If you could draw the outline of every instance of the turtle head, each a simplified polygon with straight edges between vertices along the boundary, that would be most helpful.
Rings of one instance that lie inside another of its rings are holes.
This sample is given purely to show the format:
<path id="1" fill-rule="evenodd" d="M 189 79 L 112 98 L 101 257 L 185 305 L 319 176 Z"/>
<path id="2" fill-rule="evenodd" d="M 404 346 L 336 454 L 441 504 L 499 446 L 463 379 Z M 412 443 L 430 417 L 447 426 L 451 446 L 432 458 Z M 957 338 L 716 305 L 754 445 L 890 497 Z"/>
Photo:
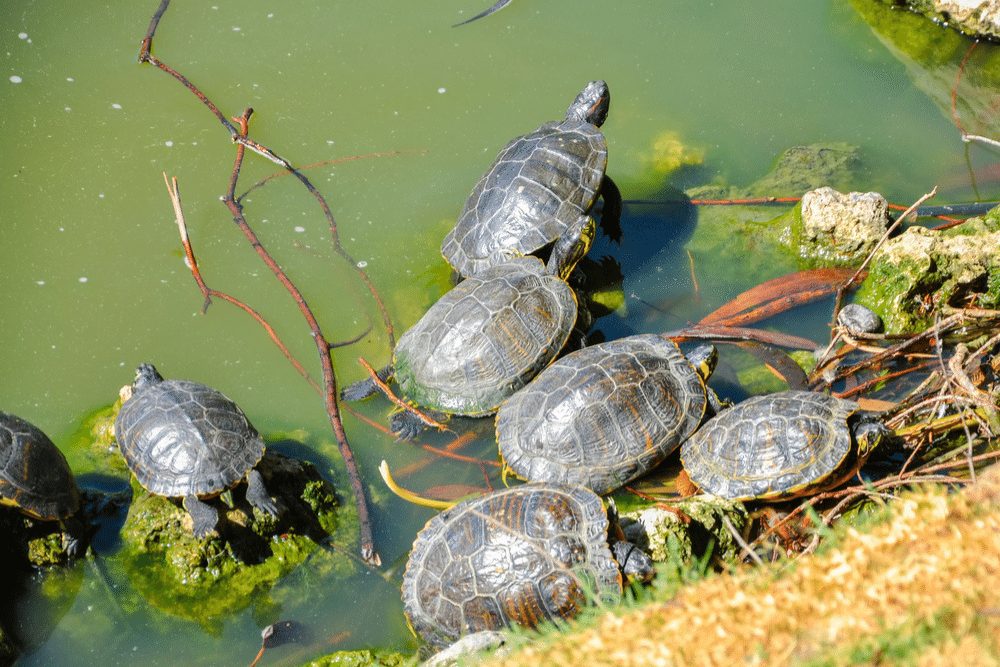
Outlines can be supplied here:
<path id="1" fill-rule="evenodd" d="M 685 355 L 688 361 L 695 369 L 699 375 L 703 380 L 707 380 L 715 370 L 718 360 L 718 352 L 716 346 L 709 344 L 705 344 L 697 347 L 692 350 Z"/>
<path id="2" fill-rule="evenodd" d="M 633 543 L 619 539 L 611 544 L 611 551 L 617 562 L 624 578 L 630 581 L 643 583 L 651 580 L 657 574 L 651 557 Z"/>
<path id="3" fill-rule="evenodd" d="M 607 84 L 602 80 L 590 81 L 577 96 L 567 110 L 566 118 L 585 121 L 599 128 L 607 118 L 610 100 L 610 93 Z"/>
<path id="4" fill-rule="evenodd" d="M 851 426 L 851 432 L 857 445 L 859 458 L 866 458 L 882 441 L 890 436 L 892 431 L 873 416 L 868 415 L 859 417 Z"/>
<path id="5" fill-rule="evenodd" d="M 135 378 L 133 385 L 133 390 L 140 390 L 146 387 L 163 381 L 163 377 L 158 372 L 152 364 L 144 363 L 137 367 Z"/>

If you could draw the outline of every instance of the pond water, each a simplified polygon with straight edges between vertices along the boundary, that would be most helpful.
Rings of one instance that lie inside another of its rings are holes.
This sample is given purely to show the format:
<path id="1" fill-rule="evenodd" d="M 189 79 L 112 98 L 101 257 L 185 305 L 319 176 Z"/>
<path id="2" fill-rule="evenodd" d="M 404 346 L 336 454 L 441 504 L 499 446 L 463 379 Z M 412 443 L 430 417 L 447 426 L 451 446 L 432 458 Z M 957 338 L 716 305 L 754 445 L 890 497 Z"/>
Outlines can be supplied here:
<path id="1" fill-rule="evenodd" d="M 886 40 L 861 18 L 876 0 L 724 2 L 517 0 L 494 16 L 456 29 L 449 26 L 482 10 L 489 0 L 346 2 L 247 0 L 211 3 L 176 0 L 163 17 L 153 53 L 194 81 L 230 117 L 253 105 L 252 136 L 298 166 L 382 152 L 388 154 L 310 168 L 306 172 L 331 204 L 345 249 L 369 273 L 401 333 L 448 287 L 449 273 L 437 249 L 477 178 L 507 140 L 561 114 L 585 81 L 601 77 L 610 84 L 609 171 L 627 200 L 659 197 L 671 187 L 711 181 L 745 184 L 762 176 L 783 150 L 798 143 L 845 142 L 859 147 L 864 160 L 855 187 L 881 191 L 893 202 L 908 204 L 940 181 L 950 201 L 972 199 L 968 169 L 994 165 L 997 155 L 962 144 L 942 100 L 950 80 L 929 91 L 918 66 L 902 64 Z M 201 315 L 202 299 L 184 263 L 162 172 L 178 177 L 194 247 L 208 284 L 247 301 L 265 316 L 316 378 L 315 348 L 294 304 L 239 234 L 219 198 L 226 188 L 235 152 L 227 134 L 195 97 L 163 73 L 135 58 L 156 2 L 51 3 L 7 1 L 0 10 L 0 156 L 0 407 L 38 424 L 63 448 L 85 487 L 126 489 L 126 480 L 94 475 L 93 458 L 69 444 L 83 417 L 112 402 L 139 362 L 153 361 L 165 375 L 210 383 L 237 401 L 263 433 L 294 434 L 299 444 L 277 446 L 314 462 L 351 499 L 322 402 L 247 315 L 219 301 Z M 417 645 L 405 628 L 397 587 L 409 545 L 432 511 L 411 506 L 387 493 L 376 471 L 383 458 L 397 470 L 423 466 L 401 480 L 416 490 L 446 484 L 497 485 L 496 468 L 442 459 L 417 446 L 397 442 L 350 414 L 344 420 L 370 494 L 380 571 L 355 566 L 351 576 L 331 575 L 310 560 L 250 606 L 207 624 L 181 619 L 148 604 L 125 575 L 110 519 L 94 541 L 97 558 L 39 578 L 22 598 L 5 603 L 4 618 L 26 645 L 21 664 L 219 664 L 251 661 L 263 626 L 288 617 L 310 629 L 310 640 L 268 651 L 268 664 L 294 664 L 331 649 L 376 646 L 409 649 Z M 390 356 L 379 315 L 354 268 L 332 252 L 327 225 L 314 199 L 293 179 L 280 177 L 246 200 L 246 217 L 306 296 L 330 340 L 352 339 L 373 323 L 370 335 L 333 355 L 340 380 L 362 378 L 358 355 L 380 366 Z M 594 330 L 604 337 L 669 329 L 697 319 L 740 291 L 778 272 L 751 277 L 706 253 L 692 256 L 704 290 L 694 299 L 681 226 L 697 219 L 690 213 L 626 203 L 621 247 L 602 240 L 596 254 L 615 254 L 626 277 L 624 307 L 598 320 Z M 703 162 L 675 183 L 653 173 L 653 146 L 669 132 Z M 479 434 L 461 453 L 492 463 L 491 422 L 456 421 L 454 429 Z M 829 303 L 779 321 L 778 326 L 821 339 Z M 244 188 L 278 167 L 248 153 Z M 373 398 L 357 410 L 383 423 L 389 404 Z M 741 391 L 726 367 L 724 352 L 721 386 L 731 394 Z M 445 447 L 455 434 L 434 434 L 420 442 Z M 996 198 L 996 187 L 980 181 L 978 195 Z M 937 64 L 954 68 L 962 49 Z M 941 28 L 921 24 L 931 43 Z"/>

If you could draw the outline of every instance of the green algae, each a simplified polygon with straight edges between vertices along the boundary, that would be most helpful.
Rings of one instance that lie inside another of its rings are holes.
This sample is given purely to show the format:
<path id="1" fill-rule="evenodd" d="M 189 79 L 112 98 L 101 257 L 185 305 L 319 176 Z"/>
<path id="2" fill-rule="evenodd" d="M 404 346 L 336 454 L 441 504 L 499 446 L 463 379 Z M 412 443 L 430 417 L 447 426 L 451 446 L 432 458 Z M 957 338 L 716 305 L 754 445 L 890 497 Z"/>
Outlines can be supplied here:
<path id="1" fill-rule="evenodd" d="M 369 649 L 349 650 L 335 652 L 312 660 L 304 664 L 303 667 L 400 667 L 404 665 L 415 664 L 415 660 L 411 657 L 400 653 L 387 650 Z"/>
<path id="2" fill-rule="evenodd" d="M 108 473 L 123 477 L 129 476 L 128 469 L 124 460 L 120 455 L 114 433 L 114 423 L 121 406 L 120 399 L 111 404 L 98 408 L 84 417 L 69 440 L 69 452 L 91 470 Z"/>
<path id="3" fill-rule="evenodd" d="M 202 540 L 192 536 L 190 517 L 174 500 L 147 493 L 133 480 L 134 498 L 121 533 L 124 545 L 120 559 L 136 590 L 152 605 L 169 614 L 196 621 L 212 631 L 219 619 L 253 603 L 265 617 L 270 602 L 266 594 L 274 583 L 305 561 L 326 539 L 344 528 L 344 518 L 338 515 L 340 506 L 332 485 L 321 477 L 312 465 L 268 451 L 257 467 L 281 511 L 276 519 L 250 506 L 239 487 L 234 493 L 234 506 L 230 508 L 218 500 L 209 501 L 221 512 L 217 532 Z"/>

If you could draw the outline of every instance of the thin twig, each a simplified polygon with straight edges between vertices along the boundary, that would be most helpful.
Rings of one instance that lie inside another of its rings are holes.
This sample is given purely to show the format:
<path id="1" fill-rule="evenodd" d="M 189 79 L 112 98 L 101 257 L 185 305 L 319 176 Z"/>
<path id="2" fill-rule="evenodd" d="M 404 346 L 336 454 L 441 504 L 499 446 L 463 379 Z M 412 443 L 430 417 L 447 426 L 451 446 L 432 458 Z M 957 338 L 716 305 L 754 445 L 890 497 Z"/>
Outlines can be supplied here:
<path id="1" fill-rule="evenodd" d="M 243 214 L 242 207 L 235 199 L 235 191 L 245 153 L 244 143 L 237 143 L 236 155 L 228 189 L 222 201 L 230 211 L 234 221 L 258 255 L 294 300 L 309 328 L 320 358 L 323 374 L 324 396 L 329 421 L 337 442 L 339 452 L 347 470 L 358 513 L 362 559 L 377 567 L 382 562 L 374 547 L 368 508 L 361 477 L 341 421 L 337 399 L 337 385 L 330 354 L 330 345 L 321 330 L 315 315 L 300 291 L 266 249 L 250 226 Z M 246 134 L 252 109 L 248 108 L 238 120 L 241 134 Z"/>
<path id="2" fill-rule="evenodd" d="M 325 199 L 306 177 L 270 149 L 249 138 L 248 121 L 253 109 L 247 109 L 239 120 L 239 131 L 203 92 L 181 73 L 161 61 L 151 54 L 153 38 L 159 23 L 169 4 L 169 0 L 161 0 L 140 47 L 139 61 L 151 64 L 175 78 L 202 102 L 221 123 L 238 147 L 228 190 L 223 200 L 234 220 L 258 255 L 295 300 L 312 333 L 322 365 L 324 392 L 327 414 L 349 477 L 358 512 L 361 555 L 366 562 L 377 567 L 381 562 L 374 546 L 367 503 L 361 479 L 341 421 L 337 399 L 336 380 L 333 369 L 329 343 L 321 331 L 316 319 L 301 293 L 261 243 L 243 215 L 242 206 L 236 198 L 235 191 L 246 147 L 283 166 L 298 178 L 319 203 L 328 222 L 335 251 L 353 266 L 372 295 L 381 313 L 391 347 L 394 346 L 394 333 L 390 317 L 383 301 L 364 270 L 341 245 L 332 213 Z"/>
<path id="3" fill-rule="evenodd" d="M 763 562 L 759 555 L 755 553 L 739 533 L 728 517 L 723 514 L 721 517 L 723 524 L 744 553 L 750 557 L 757 565 L 763 565 Z"/>
<path id="4" fill-rule="evenodd" d="M 447 426 L 433 419 L 416 408 L 399 398 L 385 382 L 378 376 L 378 372 L 362 357 L 358 357 L 358 362 L 366 371 L 369 375 L 372 381 L 389 400 L 403 410 L 412 414 L 418 418 L 423 424 L 441 431 L 448 431 Z"/>
<path id="5" fill-rule="evenodd" d="M 196 259 L 183 212 L 178 183 L 176 177 L 169 179 L 164 172 L 164 178 L 175 213 L 175 219 L 185 253 L 185 262 L 204 297 L 202 311 L 203 315 L 211 303 L 213 297 L 223 300 L 241 309 L 253 318 L 265 331 L 286 358 L 307 382 L 319 390 L 319 384 L 311 377 L 306 369 L 283 342 L 268 321 L 256 310 L 237 298 L 209 287 L 204 280 Z"/>

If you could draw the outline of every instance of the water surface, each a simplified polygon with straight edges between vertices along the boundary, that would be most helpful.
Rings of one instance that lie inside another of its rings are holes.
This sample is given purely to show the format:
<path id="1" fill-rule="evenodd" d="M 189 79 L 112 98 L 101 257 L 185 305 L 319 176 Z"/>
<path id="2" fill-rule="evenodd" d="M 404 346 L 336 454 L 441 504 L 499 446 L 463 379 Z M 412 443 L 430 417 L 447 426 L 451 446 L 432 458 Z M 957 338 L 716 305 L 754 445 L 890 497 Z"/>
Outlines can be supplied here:
<path id="1" fill-rule="evenodd" d="M 397 331 L 403 331 L 447 288 L 448 274 L 437 248 L 479 175 L 507 140 L 561 114 L 585 81 L 601 77 L 610 84 L 609 171 L 627 198 L 648 197 L 666 184 L 651 180 L 652 145 L 666 131 L 705 156 L 698 178 L 742 184 L 761 176 L 781 151 L 795 144 L 834 141 L 858 145 L 865 160 L 858 186 L 881 191 L 891 200 L 907 204 L 950 173 L 960 199 L 967 155 L 949 118 L 848 3 L 827 1 L 712 2 L 517 0 L 499 14 L 460 28 L 449 26 L 485 8 L 473 0 L 279 3 L 260 0 L 208 3 L 176 0 L 160 25 L 153 52 L 194 81 L 231 117 L 253 106 L 252 136 L 298 165 L 379 152 L 399 152 L 307 170 L 332 206 L 344 246 L 365 267 L 389 306 Z M 235 229 L 219 197 L 225 191 L 234 153 L 229 137 L 193 96 L 165 74 L 136 62 L 136 53 L 156 2 L 52 3 L 23 1 L 0 7 L 0 156 L 0 408 L 24 416 L 48 432 L 83 474 L 90 458 L 65 444 L 85 414 L 110 403 L 139 362 L 154 361 L 165 375 L 211 383 L 236 400 L 265 434 L 301 430 L 304 454 L 346 489 L 321 401 L 245 314 L 219 302 L 202 316 L 201 297 L 184 264 L 161 173 L 179 178 L 193 242 L 208 284 L 252 303 L 317 376 L 314 346 L 293 304 Z M 413 647 L 398 601 L 398 578 L 409 544 L 431 511 L 408 506 L 385 491 L 375 470 L 383 457 L 398 469 L 430 457 L 433 462 L 404 481 L 417 489 L 444 483 L 484 485 L 482 467 L 435 458 L 348 417 L 345 424 L 369 487 L 383 572 L 324 578 L 305 564 L 256 604 L 207 628 L 148 607 L 122 576 L 113 535 L 98 540 L 99 560 L 70 567 L 59 604 L 28 594 L 13 612 L 29 647 L 22 664 L 209 664 L 249 662 L 258 647 L 260 627 L 290 617 L 311 627 L 313 642 L 269 651 L 268 660 L 295 663 L 325 650 L 368 646 Z M 358 355 L 382 365 L 389 357 L 376 309 L 354 270 L 331 251 L 329 229 L 313 199 L 292 179 L 282 177 L 249 195 L 246 217 L 307 297 L 331 340 L 348 339 L 376 323 L 363 342 L 334 354 L 340 379 L 359 379 Z M 595 325 L 604 337 L 667 328 L 702 315 L 748 285 L 726 280 L 730 268 L 699 255 L 696 269 L 721 288 L 691 300 L 688 265 L 676 235 L 678 219 L 627 206 L 622 228 L 643 239 L 644 257 L 618 256 L 627 276 L 656 275 L 678 305 L 672 314 L 632 304 Z M 456 430 L 476 429 L 482 436 L 462 452 L 492 461 L 491 424 L 462 421 Z M 242 182 L 248 185 L 277 166 L 249 155 Z M 360 409 L 382 422 L 388 405 L 377 398 Z M 810 333 L 821 330 L 828 308 L 816 308 Z M 996 162 L 987 151 L 971 150 L 974 165 Z M 434 434 L 423 441 L 442 446 L 455 436 Z"/>

